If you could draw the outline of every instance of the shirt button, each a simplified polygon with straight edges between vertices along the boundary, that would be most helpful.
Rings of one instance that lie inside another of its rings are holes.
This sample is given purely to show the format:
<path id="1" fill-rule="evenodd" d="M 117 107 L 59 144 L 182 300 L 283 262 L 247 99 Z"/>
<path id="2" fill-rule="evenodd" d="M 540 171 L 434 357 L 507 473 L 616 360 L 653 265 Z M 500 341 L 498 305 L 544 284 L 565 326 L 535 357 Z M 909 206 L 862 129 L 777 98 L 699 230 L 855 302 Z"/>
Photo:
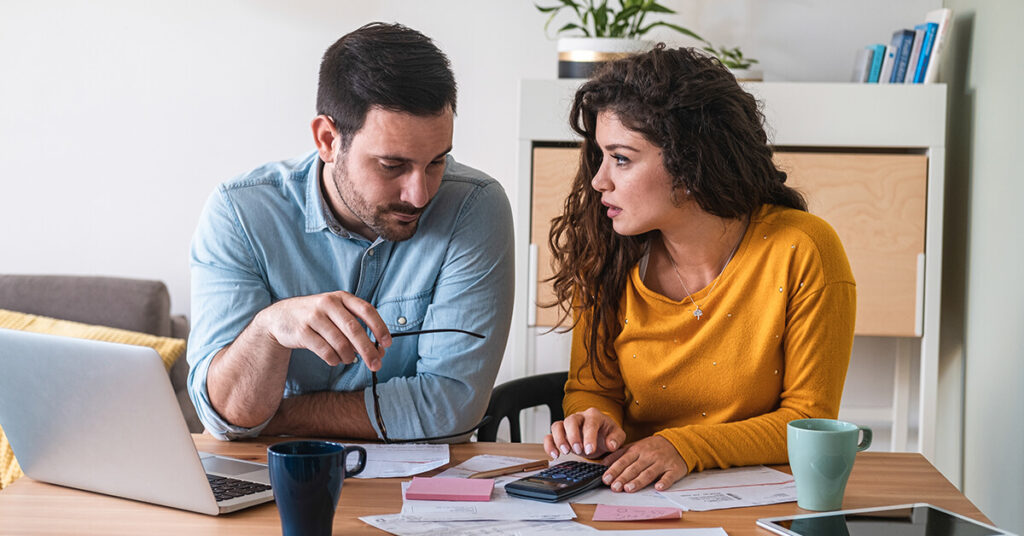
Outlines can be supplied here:
<path id="1" fill-rule="evenodd" d="M 404 325 L 408 322 L 407 321 L 406 317 L 402 316 L 403 317 L 398 317 L 397 321 L 399 325 Z"/>
<path id="2" fill-rule="evenodd" d="M 706 417 L 706 412 L 702 412 L 701 415 L 705 417 Z"/>
<path id="3" fill-rule="evenodd" d="M 366 254 L 372 257 L 374 254 L 374 250 L 372 249 L 368 249 Z"/>
<path id="4" fill-rule="evenodd" d="M 336 225 L 331 225 L 330 227 L 332 231 L 336 233 L 340 232 L 340 227 Z"/>

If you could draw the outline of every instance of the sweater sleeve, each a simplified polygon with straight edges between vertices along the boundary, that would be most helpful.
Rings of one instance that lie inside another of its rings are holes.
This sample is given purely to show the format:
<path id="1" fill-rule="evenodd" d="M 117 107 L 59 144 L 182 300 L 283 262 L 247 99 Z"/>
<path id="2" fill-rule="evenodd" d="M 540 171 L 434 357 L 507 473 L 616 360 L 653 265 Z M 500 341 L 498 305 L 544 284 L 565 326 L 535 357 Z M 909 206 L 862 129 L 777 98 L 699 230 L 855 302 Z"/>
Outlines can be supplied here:
<path id="1" fill-rule="evenodd" d="M 833 281 L 815 292 L 788 306 L 784 338 L 784 369 L 783 384 L 778 407 L 774 411 L 736 422 L 666 428 L 656 433 L 672 443 L 693 472 L 710 468 L 787 462 L 786 424 L 791 420 L 805 418 L 833 418 L 837 416 L 852 347 L 856 305 L 855 285 L 850 281 Z"/>
<path id="2" fill-rule="evenodd" d="M 563 408 L 566 415 L 584 411 L 592 407 L 611 417 L 621 427 L 623 423 L 623 406 L 625 402 L 624 386 L 617 361 L 609 363 L 606 359 L 602 363 L 607 370 L 602 371 L 598 364 L 589 362 L 585 348 L 585 342 L 590 326 L 590 315 L 581 315 L 573 331 L 569 376 L 565 388 L 565 396 L 563 400 Z"/>

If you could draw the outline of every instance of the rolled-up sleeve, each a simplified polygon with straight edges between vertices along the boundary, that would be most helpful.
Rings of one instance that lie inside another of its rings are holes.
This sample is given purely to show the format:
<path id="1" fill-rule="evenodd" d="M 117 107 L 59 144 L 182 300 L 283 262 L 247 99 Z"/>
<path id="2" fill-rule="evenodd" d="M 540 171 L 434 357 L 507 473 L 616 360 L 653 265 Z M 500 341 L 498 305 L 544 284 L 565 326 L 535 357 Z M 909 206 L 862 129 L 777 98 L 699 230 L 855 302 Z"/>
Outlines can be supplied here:
<path id="1" fill-rule="evenodd" d="M 252 428 L 239 427 L 227 422 L 212 406 L 207 390 L 207 373 L 213 357 L 236 338 L 256 314 L 271 303 L 271 298 L 251 245 L 244 232 L 234 207 L 222 187 L 209 196 L 192 241 L 190 256 L 192 326 L 190 331 L 187 357 L 189 365 L 188 392 L 207 431 L 221 440 L 257 436 L 267 422 Z"/>

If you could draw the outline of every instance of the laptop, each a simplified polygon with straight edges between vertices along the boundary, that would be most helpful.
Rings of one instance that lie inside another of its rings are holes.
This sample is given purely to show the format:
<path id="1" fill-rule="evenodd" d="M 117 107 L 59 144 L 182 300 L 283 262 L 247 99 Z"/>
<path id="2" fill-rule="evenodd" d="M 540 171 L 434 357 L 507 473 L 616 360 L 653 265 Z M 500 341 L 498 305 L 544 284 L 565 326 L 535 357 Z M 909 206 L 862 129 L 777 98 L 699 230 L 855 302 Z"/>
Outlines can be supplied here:
<path id="1" fill-rule="evenodd" d="M 0 423 L 25 474 L 35 480 L 211 515 L 227 513 L 273 500 L 267 465 L 197 452 L 160 355 L 153 348 L 10 330 L 0 328 Z"/>

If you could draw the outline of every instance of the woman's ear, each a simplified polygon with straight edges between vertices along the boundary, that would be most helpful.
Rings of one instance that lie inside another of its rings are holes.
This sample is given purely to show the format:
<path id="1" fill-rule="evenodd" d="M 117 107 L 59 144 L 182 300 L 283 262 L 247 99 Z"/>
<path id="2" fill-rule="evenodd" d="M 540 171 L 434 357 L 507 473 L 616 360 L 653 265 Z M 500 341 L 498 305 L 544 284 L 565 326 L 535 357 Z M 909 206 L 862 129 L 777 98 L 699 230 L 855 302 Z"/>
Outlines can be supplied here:
<path id="1" fill-rule="evenodd" d="M 341 143 L 340 135 L 336 129 L 333 120 L 328 116 L 322 114 L 317 116 L 312 120 L 311 125 L 315 144 L 321 160 L 326 163 L 332 163 L 338 153 L 337 148 L 334 146 Z"/>

